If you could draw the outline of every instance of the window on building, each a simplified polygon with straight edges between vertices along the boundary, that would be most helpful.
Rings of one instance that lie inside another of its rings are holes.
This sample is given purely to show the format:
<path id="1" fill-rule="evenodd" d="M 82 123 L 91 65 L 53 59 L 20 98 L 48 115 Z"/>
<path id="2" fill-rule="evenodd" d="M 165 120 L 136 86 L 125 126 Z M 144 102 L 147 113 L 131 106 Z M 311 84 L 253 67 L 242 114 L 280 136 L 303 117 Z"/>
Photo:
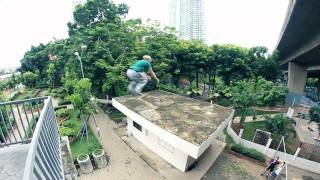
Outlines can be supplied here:
<path id="1" fill-rule="evenodd" d="M 174 152 L 174 146 L 173 146 L 164 140 L 158 137 L 158 144 L 168 151 L 172 153 Z"/>
<path id="2" fill-rule="evenodd" d="M 140 131 L 142 131 L 142 126 L 134 121 L 133 122 L 133 126 Z"/>

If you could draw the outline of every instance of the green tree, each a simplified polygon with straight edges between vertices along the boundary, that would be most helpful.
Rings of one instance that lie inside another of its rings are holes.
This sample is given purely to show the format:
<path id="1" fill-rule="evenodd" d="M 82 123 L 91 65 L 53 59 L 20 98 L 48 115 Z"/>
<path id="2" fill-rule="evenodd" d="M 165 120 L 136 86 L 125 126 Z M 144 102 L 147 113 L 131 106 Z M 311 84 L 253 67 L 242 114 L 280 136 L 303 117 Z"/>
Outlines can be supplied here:
<path id="1" fill-rule="evenodd" d="M 91 95 L 92 84 L 90 80 L 91 79 L 86 78 L 79 80 L 75 86 L 74 93 L 70 95 L 69 99 L 70 99 L 75 108 L 79 110 L 81 114 L 88 115 L 96 111 L 93 104 L 91 100 L 90 101 Z"/>
<path id="2" fill-rule="evenodd" d="M 33 87 L 35 86 L 37 81 L 39 77 L 38 75 L 29 71 L 28 71 L 22 74 L 22 80 L 24 84 L 28 87 Z"/>
<path id="3" fill-rule="evenodd" d="M 281 84 L 271 82 L 273 81 L 268 81 L 261 77 L 258 77 L 258 79 L 256 83 L 256 97 L 258 101 L 258 104 L 264 106 L 274 106 L 278 104 L 282 104 L 282 106 L 285 102 L 285 99 L 289 89 Z"/>
<path id="4" fill-rule="evenodd" d="M 191 82 L 195 79 L 196 81 L 196 87 L 199 88 L 199 77 L 200 73 L 204 73 L 206 69 L 207 71 L 206 65 L 211 54 L 211 49 L 206 45 L 198 41 L 185 41 L 181 43 L 181 46 L 176 55 L 178 64 L 180 71 L 181 75 L 184 76 L 188 77 Z"/>
<path id="5" fill-rule="evenodd" d="M 53 88 L 55 87 L 55 82 L 57 78 L 57 70 L 54 63 L 50 63 L 48 66 L 47 73 L 48 78 L 48 82 L 52 89 Z"/>
<path id="6" fill-rule="evenodd" d="M 217 63 L 217 73 L 222 79 L 225 83 L 227 85 L 229 85 L 231 81 L 236 81 L 248 78 L 250 78 L 252 75 L 251 67 L 249 66 L 250 62 L 250 60 L 248 57 L 248 49 L 233 45 L 213 45 L 212 47 L 215 59 Z"/>
<path id="7" fill-rule="evenodd" d="M 250 60 L 250 64 L 249 64 L 252 70 L 253 75 L 256 79 L 260 76 L 267 80 L 271 80 L 273 81 L 277 79 L 280 73 L 279 65 L 278 64 L 279 56 L 277 51 L 273 51 L 272 55 L 268 55 L 268 49 L 265 47 L 261 47 L 257 46 L 259 47 L 254 47 L 249 49 L 249 51 L 248 56 Z"/>

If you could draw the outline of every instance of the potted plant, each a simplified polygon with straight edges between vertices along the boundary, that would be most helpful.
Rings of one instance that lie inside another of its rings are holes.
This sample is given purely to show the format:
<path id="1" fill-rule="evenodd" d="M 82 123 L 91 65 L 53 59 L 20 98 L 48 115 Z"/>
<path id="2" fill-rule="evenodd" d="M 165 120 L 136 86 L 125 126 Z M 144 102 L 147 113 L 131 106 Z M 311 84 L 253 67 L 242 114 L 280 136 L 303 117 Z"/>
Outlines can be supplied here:
<path id="1" fill-rule="evenodd" d="M 83 173 L 88 174 L 86 173 L 91 173 L 93 171 L 93 167 L 90 159 L 88 154 L 80 154 L 77 158 L 77 160 L 81 170 L 82 170 Z"/>
<path id="2" fill-rule="evenodd" d="M 97 149 L 92 152 L 92 153 L 95 164 L 99 167 L 97 168 L 102 168 L 107 166 L 108 163 L 107 160 L 105 153 L 106 152 L 102 149 Z"/>

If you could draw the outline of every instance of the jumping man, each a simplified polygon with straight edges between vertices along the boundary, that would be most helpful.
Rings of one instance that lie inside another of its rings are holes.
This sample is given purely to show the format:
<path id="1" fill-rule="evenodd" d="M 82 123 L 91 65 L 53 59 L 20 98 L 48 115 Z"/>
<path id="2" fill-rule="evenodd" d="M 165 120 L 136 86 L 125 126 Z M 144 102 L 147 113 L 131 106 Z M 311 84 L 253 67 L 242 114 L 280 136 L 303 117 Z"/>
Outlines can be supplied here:
<path id="1" fill-rule="evenodd" d="M 128 90 L 130 94 L 135 95 L 141 95 L 142 90 L 149 80 L 152 78 L 158 83 L 159 83 L 159 80 L 156 75 L 153 71 L 151 66 L 152 58 L 148 55 L 144 55 L 142 60 L 139 60 L 134 64 L 127 70 L 127 75 L 128 77 L 131 81 L 129 85 L 128 86 Z"/>

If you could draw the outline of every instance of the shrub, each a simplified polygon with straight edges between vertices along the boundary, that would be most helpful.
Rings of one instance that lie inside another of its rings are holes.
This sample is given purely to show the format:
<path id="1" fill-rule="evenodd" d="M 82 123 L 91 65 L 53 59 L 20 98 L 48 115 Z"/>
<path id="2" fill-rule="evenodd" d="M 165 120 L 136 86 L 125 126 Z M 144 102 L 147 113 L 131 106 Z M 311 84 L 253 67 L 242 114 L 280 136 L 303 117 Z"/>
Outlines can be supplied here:
<path id="1" fill-rule="evenodd" d="M 309 112 L 310 116 L 310 122 L 315 122 L 320 124 L 320 108 L 318 107 L 312 107 Z"/>
<path id="2" fill-rule="evenodd" d="M 246 148 L 240 145 L 241 144 L 236 144 L 231 146 L 231 150 L 235 151 L 236 152 L 251 158 L 258 160 L 260 162 L 264 163 L 266 161 L 266 157 L 263 154 L 252 148 Z"/>
<path id="3" fill-rule="evenodd" d="M 34 91 L 32 95 L 32 97 L 34 97 L 38 96 L 38 95 L 41 91 L 41 89 L 38 89 Z"/>
<path id="4" fill-rule="evenodd" d="M 10 98 L 11 101 L 16 100 L 19 95 L 21 95 L 21 92 L 17 91 L 18 92 L 13 93 L 11 97 Z"/>
<path id="5" fill-rule="evenodd" d="M 58 103 L 59 107 L 61 105 L 68 105 L 72 103 L 70 102 L 72 101 L 68 100 L 62 99 L 64 100 L 60 100 Z"/>
<path id="6" fill-rule="evenodd" d="M 256 96 L 259 105 L 268 106 L 274 106 L 278 104 L 283 104 L 285 103 L 285 99 L 288 92 L 288 88 L 282 85 L 277 83 L 273 83 L 272 81 L 268 81 L 260 77 L 259 76 L 256 86 Z"/>
<path id="7" fill-rule="evenodd" d="M 60 109 L 56 111 L 56 116 L 58 117 L 62 117 L 60 118 L 65 117 L 66 117 L 70 114 L 69 113 L 67 109 Z"/>
<path id="8" fill-rule="evenodd" d="M 219 105 L 227 107 L 231 105 L 231 104 L 230 100 L 226 98 L 223 98 L 219 100 L 218 103 Z"/>
<path id="9" fill-rule="evenodd" d="M 76 133 L 72 128 L 66 127 L 60 127 L 60 135 L 63 136 L 75 136 L 76 134 Z"/>
<path id="10" fill-rule="evenodd" d="M 64 121 L 62 124 L 62 126 L 71 128 L 72 127 L 72 123 L 68 120 L 69 121 Z"/>
<path id="11" fill-rule="evenodd" d="M 267 129 L 273 133 L 283 136 L 287 137 L 288 136 L 291 134 L 295 135 L 294 136 L 294 137 L 296 136 L 296 132 L 294 127 L 292 126 L 295 125 L 296 125 L 296 123 L 294 119 L 287 117 L 286 117 L 282 114 L 278 114 L 273 117 L 269 116 L 265 116 L 266 121 L 266 125 Z"/>

